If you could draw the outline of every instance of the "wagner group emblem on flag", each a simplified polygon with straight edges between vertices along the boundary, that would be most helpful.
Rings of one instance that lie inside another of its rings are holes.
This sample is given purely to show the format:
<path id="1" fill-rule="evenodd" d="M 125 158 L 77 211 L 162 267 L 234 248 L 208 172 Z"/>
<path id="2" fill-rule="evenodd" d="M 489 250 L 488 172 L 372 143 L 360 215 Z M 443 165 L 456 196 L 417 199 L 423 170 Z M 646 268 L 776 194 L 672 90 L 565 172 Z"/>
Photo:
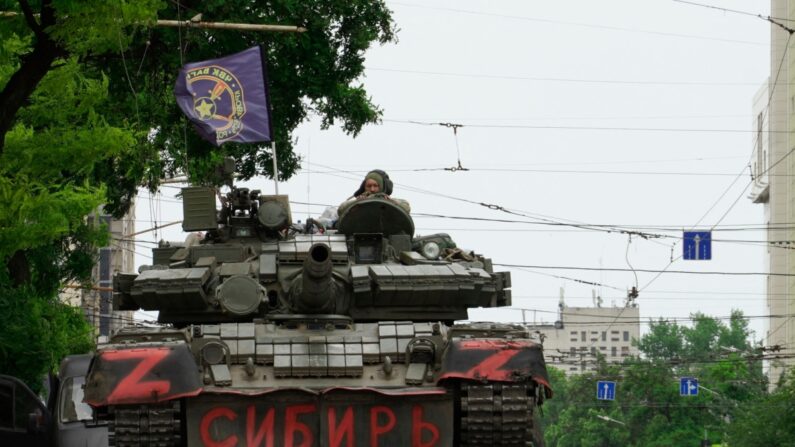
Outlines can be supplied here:
<path id="1" fill-rule="evenodd" d="M 220 142 L 237 136 L 243 127 L 242 120 L 246 112 L 244 96 L 244 91 L 238 79 L 232 74 L 227 72 L 224 67 L 213 65 L 190 70 L 186 76 L 186 81 L 190 86 L 194 96 L 193 107 L 194 114 L 203 121 L 208 123 L 215 129 L 216 139 Z"/>
<path id="2" fill-rule="evenodd" d="M 239 53 L 218 59 L 187 64 L 181 70 L 175 88 L 178 105 L 195 126 L 197 131 L 201 136 L 217 146 L 227 141 L 246 142 L 271 141 L 271 127 L 264 67 L 259 47 L 254 47 Z"/>

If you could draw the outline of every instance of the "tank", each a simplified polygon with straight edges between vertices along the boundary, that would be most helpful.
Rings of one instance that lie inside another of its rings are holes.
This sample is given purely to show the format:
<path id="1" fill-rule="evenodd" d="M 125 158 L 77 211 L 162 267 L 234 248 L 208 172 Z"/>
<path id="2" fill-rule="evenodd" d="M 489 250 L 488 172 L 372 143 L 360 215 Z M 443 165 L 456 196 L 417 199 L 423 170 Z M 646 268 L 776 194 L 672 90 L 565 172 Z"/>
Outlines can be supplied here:
<path id="1" fill-rule="evenodd" d="M 161 243 L 153 251 L 153 264 L 135 273 L 120 273 L 114 277 L 113 309 L 157 311 L 164 328 L 122 328 L 96 351 L 86 380 L 85 399 L 107 423 L 110 446 L 417 446 L 543 446 L 538 408 L 551 394 L 541 345 L 522 326 L 498 323 L 466 323 L 468 308 L 509 306 L 511 302 L 510 272 L 494 272 L 490 258 L 458 247 L 447 233 L 416 237 L 412 217 L 398 202 L 384 195 L 374 195 L 347 206 L 333 228 L 323 228 L 309 220 L 305 225 L 293 224 L 287 197 L 232 187 L 216 210 L 216 189 L 202 187 L 183 188 L 183 229 L 191 234 L 184 243 Z"/>

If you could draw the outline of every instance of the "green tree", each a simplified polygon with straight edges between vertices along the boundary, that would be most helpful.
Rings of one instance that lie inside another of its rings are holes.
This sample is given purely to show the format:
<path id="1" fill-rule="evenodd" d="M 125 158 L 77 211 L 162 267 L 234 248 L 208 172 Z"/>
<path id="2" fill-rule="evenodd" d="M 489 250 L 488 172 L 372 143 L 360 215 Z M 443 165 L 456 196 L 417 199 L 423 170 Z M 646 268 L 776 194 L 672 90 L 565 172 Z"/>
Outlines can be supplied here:
<path id="1" fill-rule="evenodd" d="M 365 124 L 375 122 L 381 114 L 357 80 L 363 72 L 364 51 L 373 43 L 393 41 L 395 31 L 390 12 L 382 1 L 351 0 L 276 1 L 230 0 L 168 2 L 161 0 L 112 1 L 100 0 L 0 0 L 0 11 L 12 13 L 0 16 L 0 297 L 5 305 L 25 308 L 49 322 L 40 329 L 59 331 L 51 343 L 41 344 L 45 351 L 17 349 L 39 330 L 22 331 L 6 314 L 0 316 L 0 372 L 19 375 L 34 384 L 36 375 L 53 368 L 64 353 L 88 349 L 82 340 L 88 329 L 70 318 L 58 319 L 65 310 L 57 301 L 58 287 L 68 280 L 88 281 L 96 247 L 107 244 L 106 231 L 86 223 L 86 216 L 100 205 L 119 218 L 126 212 L 140 185 L 156 189 L 161 176 L 188 173 L 196 181 L 209 181 L 215 164 L 226 154 L 236 158 L 239 170 L 246 177 L 269 172 L 270 156 L 261 145 L 227 145 L 218 150 L 198 138 L 178 111 L 173 96 L 174 81 L 182 62 L 222 56 L 261 42 L 266 47 L 269 66 L 274 129 L 280 157 L 279 166 L 283 179 L 296 171 L 299 161 L 292 152 L 292 132 L 311 112 L 319 115 L 326 127 L 337 123 L 354 136 Z M 155 19 L 184 19 L 197 13 L 200 7 L 205 20 L 291 24 L 308 28 L 304 34 L 269 34 L 156 28 Z M 56 339 L 73 343 L 62 349 Z"/>
<path id="2" fill-rule="evenodd" d="M 86 324 L 85 319 L 80 310 L 60 302 L 54 294 L 44 299 L 41 294 L 30 286 L 9 287 L 7 282 L 0 281 L 0 323 L 3 327 L 0 331 L 0 371 L 21 378 L 36 391 L 40 388 L 42 375 L 48 371 L 54 369 L 63 357 L 72 354 L 89 352 L 93 345 L 93 330 Z"/>
<path id="3" fill-rule="evenodd" d="M 739 409 L 733 423 L 727 427 L 727 438 L 729 445 L 736 446 L 758 447 L 795 445 L 795 377 L 791 370 L 789 375 L 773 393 L 748 402 Z"/>
<path id="4" fill-rule="evenodd" d="M 744 408 L 764 398 L 767 383 L 763 374 L 755 345 L 751 341 L 747 321 L 740 312 L 734 311 L 728 323 L 699 313 L 693 316 L 693 325 L 684 326 L 662 319 L 650 323 L 649 331 L 635 342 L 641 353 L 641 357 L 628 357 L 620 364 L 606 364 L 603 358 L 598 359 L 596 371 L 566 378 L 558 374 L 551 374 L 555 396 L 547 405 L 544 421 L 546 442 L 551 446 L 595 445 L 662 446 L 697 445 L 706 430 L 709 439 L 715 442 L 727 439 L 728 428 L 736 421 L 750 417 Z M 595 396 L 597 380 L 616 380 L 617 393 L 615 402 L 596 401 Z M 697 397 L 680 397 L 679 392 L 679 377 L 696 377 L 702 387 Z"/>
<path id="5" fill-rule="evenodd" d="M 615 402 L 595 401 L 596 381 L 608 378 L 614 380 L 619 370 L 614 366 L 608 366 L 602 362 L 597 373 L 586 373 L 566 378 L 561 372 L 557 371 L 550 376 L 554 393 L 553 399 L 545 403 L 544 434 L 547 445 L 563 447 L 588 446 L 595 447 L 622 445 L 627 445 L 630 433 L 625 425 L 621 425 L 620 407 Z M 602 419 L 605 415 L 619 422 L 613 422 Z"/>
<path id="6" fill-rule="evenodd" d="M 248 0 L 183 0 L 169 3 L 158 13 L 161 18 L 182 19 L 200 13 L 205 21 L 250 22 L 301 26 L 307 30 L 302 33 L 270 33 L 217 30 L 159 28 L 138 29 L 130 34 L 130 46 L 121 59 L 119 52 L 103 55 L 96 67 L 115 81 L 110 84 L 110 95 L 116 111 L 113 116 L 121 122 L 135 121 L 139 127 L 154 130 L 137 141 L 140 150 L 151 157 L 135 168 L 147 173 L 150 186 L 160 177 L 188 173 L 194 182 L 213 183 L 214 168 L 224 155 L 236 158 L 238 173 L 246 179 L 256 175 L 272 176 L 272 153 L 264 144 L 225 144 L 222 149 L 215 148 L 197 135 L 179 110 L 173 98 L 173 88 L 179 68 L 188 61 L 198 61 L 234 53 L 255 45 L 265 47 L 275 140 L 280 178 L 287 179 L 297 171 L 300 161 L 293 151 L 293 130 L 312 115 L 319 117 L 322 127 L 337 125 L 355 137 L 366 124 L 378 122 L 381 112 L 363 87 L 360 79 L 364 71 L 364 53 L 372 44 L 395 42 L 395 27 L 389 10 L 382 0 L 276 0 L 267 2 Z M 123 199 L 134 194 L 135 183 L 120 187 L 118 193 Z"/>
<path id="7" fill-rule="evenodd" d="M 0 2 L 0 10 L 16 12 L 16 16 L 0 18 L 0 266 L 0 372 L 18 376 L 36 388 L 42 374 L 54 369 L 64 355 L 90 350 L 93 338 L 91 329 L 80 312 L 58 302 L 58 291 L 63 282 L 75 280 L 88 282 L 96 247 L 107 243 L 106 230 L 87 224 L 85 217 L 107 199 L 107 189 L 101 170 L 135 153 L 136 128 L 113 124 L 102 115 L 108 104 L 108 77 L 87 73 L 84 60 L 91 54 L 107 51 L 126 27 L 154 19 L 156 1 L 143 1 L 120 6 L 130 19 L 126 21 L 100 15 L 107 1 Z"/>

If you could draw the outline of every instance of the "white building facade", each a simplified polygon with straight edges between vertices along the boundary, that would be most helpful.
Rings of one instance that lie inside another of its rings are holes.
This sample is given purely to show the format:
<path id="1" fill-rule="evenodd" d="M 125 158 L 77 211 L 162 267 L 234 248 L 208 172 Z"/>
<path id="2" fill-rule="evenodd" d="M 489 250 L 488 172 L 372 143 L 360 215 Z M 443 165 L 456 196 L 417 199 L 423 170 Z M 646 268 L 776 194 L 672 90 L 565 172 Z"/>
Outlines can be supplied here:
<path id="1" fill-rule="evenodd" d="M 792 316 L 795 312 L 795 279 L 786 274 L 795 274 L 795 251 L 787 241 L 795 241 L 795 133 L 795 66 L 795 57 L 792 53 L 795 49 L 795 39 L 789 39 L 789 33 L 777 25 L 771 25 L 771 41 L 770 78 L 758 91 L 753 100 L 753 149 L 751 163 L 753 182 L 749 198 L 755 203 L 764 204 L 764 217 L 767 228 L 768 251 L 766 261 L 768 276 L 766 284 L 766 309 L 769 316 L 766 327 L 764 344 L 773 350 L 766 366 L 771 385 L 775 387 L 784 371 L 792 368 L 795 363 L 791 357 L 795 350 L 795 320 Z M 795 19 L 795 3 L 781 0 L 771 0 L 771 16 Z"/>
<path id="2" fill-rule="evenodd" d="M 135 246 L 134 242 L 135 224 L 135 206 L 121 219 L 115 219 L 111 216 L 100 212 L 87 218 L 97 225 L 104 225 L 108 228 L 110 241 L 109 246 L 98 248 L 97 261 L 92 271 L 92 290 L 80 289 L 78 285 L 68 285 L 60 295 L 61 300 L 71 305 L 82 309 L 86 319 L 95 330 L 95 334 L 99 337 L 107 337 L 113 330 L 132 324 L 134 315 L 133 311 L 114 311 L 112 300 L 112 289 L 113 275 L 118 272 L 130 272 L 135 271 Z"/>
<path id="3" fill-rule="evenodd" d="M 543 340 L 545 359 L 548 365 L 560 369 L 567 375 L 578 374 L 595 369 L 597 357 L 600 353 L 608 363 L 621 363 L 625 357 L 638 355 L 638 349 L 632 346 L 632 341 L 640 338 L 640 317 L 638 308 L 634 303 L 623 307 L 567 307 L 561 304 L 559 320 L 553 325 L 528 326 L 529 331 L 539 333 Z"/>

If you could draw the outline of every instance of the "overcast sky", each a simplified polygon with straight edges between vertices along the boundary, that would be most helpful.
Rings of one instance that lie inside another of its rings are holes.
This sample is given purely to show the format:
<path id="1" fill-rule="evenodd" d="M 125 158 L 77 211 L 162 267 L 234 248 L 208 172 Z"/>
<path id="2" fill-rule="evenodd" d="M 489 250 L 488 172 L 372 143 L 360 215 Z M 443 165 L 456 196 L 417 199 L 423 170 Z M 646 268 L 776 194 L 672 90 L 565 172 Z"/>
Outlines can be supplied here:
<path id="1" fill-rule="evenodd" d="M 364 86 L 384 111 L 383 124 L 367 127 L 355 140 L 337 129 L 322 131 L 314 120 L 297 129 L 297 149 L 304 160 L 303 171 L 279 187 L 295 202 L 338 204 L 350 195 L 368 169 L 385 169 L 395 183 L 394 196 L 410 201 L 418 234 L 448 232 L 461 247 L 473 249 L 498 263 L 539 266 L 512 270 L 514 307 L 536 310 L 536 321 L 554 322 L 561 287 L 568 306 L 591 306 L 593 289 L 609 305 L 623 306 L 628 288 L 637 285 L 641 292 L 637 300 L 642 318 L 685 318 L 696 311 L 726 317 L 733 308 L 755 317 L 765 315 L 764 276 L 746 276 L 608 271 L 599 269 L 665 269 L 694 272 L 764 272 L 768 247 L 763 243 L 726 241 L 764 241 L 763 208 L 747 199 L 750 176 L 747 168 L 753 145 L 752 98 L 769 74 L 769 22 L 750 16 L 698 7 L 669 0 L 537 1 L 388 1 L 399 30 L 399 43 L 373 48 L 367 55 Z M 164 187 L 160 202 L 151 202 L 143 192 L 137 206 L 138 227 L 181 219 L 181 208 L 170 200 L 177 190 Z M 712 261 L 673 261 L 682 254 L 682 229 L 708 229 L 717 223 Z M 545 222 L 610 225 L 666 237 L 645 239 L 617 232 L 540 224 Z M 469 317 L 478 320 L 522 321 L 519 310 L 473 310 Z M 769 1 L 720 1 L 719 6 L 768 15 Z M 139 236 L 142 240 L 185 240 L 177 225 L 167 231 Z M 321 214 L 323 207 L 293 204 L 294 221 Z M 429 217 L 423 214 L 523 221 L 510 223 Z M 247 185 L 272 194 L 273 182 L 261 179 Z M 760 338 L 766 326 L 764 318 L 751 318 L 750 324 Z M 451 127 L 415 124 L 409 122 L 461 124 L 456 141 Z M 459 152 L 461 165 L 470 171 L 449 172 L 439 169 L 458 165 Z M 486 208 L 478 203 L 498 205 L 517 214 Z M 601 288 L 550 275 L 604 284 Z M 584 267 L 588 271 L 540 267 Z M 739 226 L 758 230 L 720 231 Z M 148 246 L 139 244 L 138 253 L 147 253 Z"/>

